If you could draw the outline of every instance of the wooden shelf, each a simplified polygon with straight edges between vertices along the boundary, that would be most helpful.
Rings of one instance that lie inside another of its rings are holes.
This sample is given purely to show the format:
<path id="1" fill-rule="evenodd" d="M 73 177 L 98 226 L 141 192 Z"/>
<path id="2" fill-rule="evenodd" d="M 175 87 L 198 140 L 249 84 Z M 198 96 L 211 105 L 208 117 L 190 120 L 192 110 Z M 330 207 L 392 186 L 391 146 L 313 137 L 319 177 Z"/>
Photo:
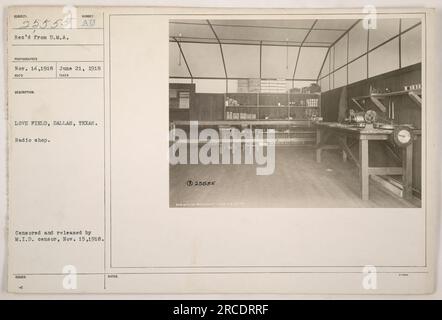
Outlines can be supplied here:
<path id="1" fill-rule="evenodd" d="M 224 105 L 224 120 L 233 120 L 229 113 L 251 113 L 256 115 L 256 120 L 263 120 L 267 117 L 274 120 L 287 120 L 291 118 L 295 119 L 306 120 L 314 113 L 319 114 L 320 112 L 320 104 L 321 94 L 320 92 L 312 93 L 291 93 L 287 92 L 278 94 L 268 93 L 237 93 L 227 94 L 226 97 L 228 98 L 237 99 L 238 105 Z M 301 101 L 305 103 L 305 105 L 301 105 Z M 292 104 L 289 103 L 296 103 L 296 105 Z M 305 117 L 303 116 L 305 112 Z M 316 101 L 308 101 L 312 100 Z"/>
<path id="2" fill-rule="evenodd" d="M 369 99 L 383 112 L 387 112 L 387 109 L 381 100 L 387 98 L 397 96 L 408 95 L 412 101 L 416 103 L 420 108 L 422 103 L 421 94 L 421 89 L 416 90 L 408 90 L 400 91 L 385 93 L 373 93 L 369 95 L 363 96 L 359 96 L 351 98 L 352 100 L 360 109 L 365 111 L 361 104 L 358 101 L 363 100 Z"/>
<path id="3" fill-rule="evenodd" d="M 417 89 L 419 90 L 408 90 L 400 91 L 385 93 L 373 93 L 369 95 L 363 96 L 353 97 L 353 99 L 359 100 L 371 98 L 373 97 L 378 98 L 383 98 L 395 96 L 406 95 L 412 93 L 416 94 L 417 95 L 421 95 L 421 89 Z"/>
<path id="4" fill-rule="evenodd" d="M 279 106 L 275 105 L 240 105 L 238 106 L 226 106 L 226 108 L 319 108 L 319 106 L 307 106 L 283 105 Z"/>
<path id="5" fill-rule="evenodd" d="M 241 105 L 237 106 L 226 106 L 226 108 L 259 108 L 259 106 L 255 105 Z"/>
<path id="6" fill-rule="evenodd" d="M 286 126 L 300 126 L 305 127 L 311 125 L 311 120 L 306 119 L 294 120 L 278 120 L 233 120 L 211 121 L 198 121 L 198 126 L 209 126 L 238 125 L 268 125 L 273 126 L 277 125 Z M 179 126 L 182 125 L 186 126 L 190 125 L 190 121 L 185 121 L 179 120 L 177 121 L 172 121 L 172 124 Z"/>
<path id="7" fill-rule="evenodd" d="M 319 108 L 319 106 L 297 106 L 296 106 L 293 105 L 288 107 L 292 108 Z"/>
<path id="8" fill-rule="evenodd" d="M 320 96 L 321 94 L 321 92 L 316 92 L 318 93 L 289 93 L 290 96 Z"/>

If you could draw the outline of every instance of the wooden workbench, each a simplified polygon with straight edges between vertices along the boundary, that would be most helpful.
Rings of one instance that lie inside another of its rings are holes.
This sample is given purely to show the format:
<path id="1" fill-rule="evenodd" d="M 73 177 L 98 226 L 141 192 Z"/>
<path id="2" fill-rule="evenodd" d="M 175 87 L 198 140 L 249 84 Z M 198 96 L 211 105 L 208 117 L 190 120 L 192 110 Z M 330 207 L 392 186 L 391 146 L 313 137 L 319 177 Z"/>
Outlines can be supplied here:
<path id="1" fill-rule="evenodd" d="M 369 179 L 370 175 L 402 175 L 403 179 L 403 197 L 407 199 L 412 199 L 412 165 L 413 143 L 402 149 L 402 162 L 401 166 L 391 167 L 369 167 L 369 141 L 385 141 L 390 140 L 394 130 L 372 128 L 370 129 L 360 128 L 350 125 L 332 122 L 316 122 L 312 124 L 316 127 L 316 161 L 321 163 L 321 154 L 323 150 L 330 149 L 337 149 L 342 150 L 343 162 L 350 158 L 358 166 L 361 186 L 361 196 L 363 200 L 369 200 Z M 348 144 L 348 138 L 352 138 L 358 141 L 359 145 L 359 155 L 355 158 Z M 327 140 L 332 134 L 338 137 L 338 144 L 327 144 Z"/>
<path id="2" fill-rule="evenodd" d="M 275 129 L 275 138 L 273 143 L 280 146 L 308 145 L 313 146 L 315 145 L 315 131 L 311 124 L 311 120 L 304 119 L 292 120 L 275 120 L 277 119 L 269 120 L 262 119 L 256 120 L 244 120 L 204 120 L 184 121 L 180 120 L 170 122 L 170 129 L 178 127 L 185 128 L 189 128 L 192 123 L 200 128 L 216 128 L 220 129 L 224 128 L 239 128 L 240 130 L 247 128 L 252 130 L 257 128 L 266 129 Z M 198 140 L 200 144 L 203 141 Z M 289 133 L 285 131 L 289 129 Z M 241 140 L 240 141 L 245 142 L 245 140 Z"/>

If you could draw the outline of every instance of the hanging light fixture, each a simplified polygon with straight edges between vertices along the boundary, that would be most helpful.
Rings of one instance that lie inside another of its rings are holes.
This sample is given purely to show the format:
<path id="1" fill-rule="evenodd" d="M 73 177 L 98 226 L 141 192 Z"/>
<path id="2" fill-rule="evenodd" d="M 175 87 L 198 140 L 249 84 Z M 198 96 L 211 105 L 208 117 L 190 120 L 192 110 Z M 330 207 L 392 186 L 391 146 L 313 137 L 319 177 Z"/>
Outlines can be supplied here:
<path id="1" fill-rule="evenodd" d="M 288 70 L 288 51 L 289 49 L 288 44 L 288 40 L 290 39 L 286 38 L 286 70 Z"/>
<path id="2" fill-rule="evenodd" d="M 181 66 L 181 60 L 182 54 L 180 49 L 179 54 L 178 66 Z M 182 35 L 183 34 L 179 33 L 178 41 L 180 42 L 181 40 Z"/>

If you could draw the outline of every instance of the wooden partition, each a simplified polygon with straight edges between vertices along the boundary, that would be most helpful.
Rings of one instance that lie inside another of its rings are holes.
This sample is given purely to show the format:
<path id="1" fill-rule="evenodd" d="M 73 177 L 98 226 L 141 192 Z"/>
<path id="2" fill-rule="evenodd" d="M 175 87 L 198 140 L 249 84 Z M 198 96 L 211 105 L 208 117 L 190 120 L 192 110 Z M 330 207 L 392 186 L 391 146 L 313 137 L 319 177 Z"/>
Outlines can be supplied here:
<path id="1" fill-rule="evenodd" d="M 195 93 L 195 99 L 194 103 L 191 108 L 190 113 L 190 120 L 200 120 L 215 121 L 224 119 L 224 94 L 204 93 Z"/>
<path id="2" fill-rule="evenodd" d="M 169 86 L 169 121 L 184 120 L 190 120 L 190 112 L 194 105 L 195 99 L 195 84 L 175 83 L 170 83 Z M 180 93 L 189 93 L 189 104 L 188 108 L 180 108 Z"/>

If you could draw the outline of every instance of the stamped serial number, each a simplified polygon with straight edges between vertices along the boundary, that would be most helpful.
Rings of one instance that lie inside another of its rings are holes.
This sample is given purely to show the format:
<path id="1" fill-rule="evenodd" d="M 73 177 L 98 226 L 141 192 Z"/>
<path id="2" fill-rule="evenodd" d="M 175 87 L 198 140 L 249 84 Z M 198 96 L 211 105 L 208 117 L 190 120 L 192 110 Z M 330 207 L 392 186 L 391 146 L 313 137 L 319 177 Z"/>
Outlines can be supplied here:
<path id="1" fill-rule="evenodd" d="M 187 180 L 186 184 L 189 188 L 190 187 L 196 186 L 194 187 L 203 186 L 201 187 L 210 186 L 214 186 L 216 182 L 217 181 L 213 181 L 193 180 Z"/>

